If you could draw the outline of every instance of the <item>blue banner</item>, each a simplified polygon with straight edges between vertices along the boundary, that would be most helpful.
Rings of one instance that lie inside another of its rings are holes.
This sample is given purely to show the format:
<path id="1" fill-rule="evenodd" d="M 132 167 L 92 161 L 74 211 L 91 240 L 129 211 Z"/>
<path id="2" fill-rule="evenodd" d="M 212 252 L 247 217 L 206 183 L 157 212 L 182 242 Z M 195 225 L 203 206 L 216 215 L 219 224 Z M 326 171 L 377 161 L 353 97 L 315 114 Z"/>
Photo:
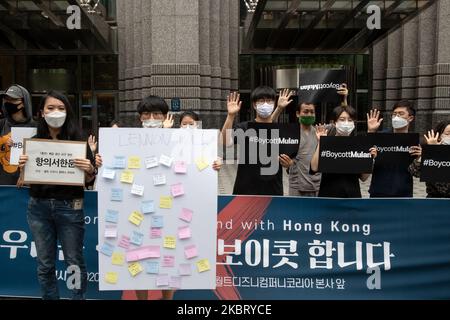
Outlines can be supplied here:
<path id="1" fill-rule="evenodd" d="M 428 199 L 321 199 L 278 197 L 244 197 L 219 196 L 218 228 L 217 289 L 213 291 L 199 290 L 176 291 L 175 299 L 412 299 L 450 299 L 450 215 L 448 211 L 450 200 Z M 19 296 L 36 297 L 40 296 L 37 279 L 34 244 L 26 222 L 26 208 L 29 190 L 18 190 L 13 187 L 1 187 L 0 192 L 1 207 L 0 212 L 0 296 Z M 85 253 L 89 275 L 88 299 L 122 299 L 122 292 L 98 292 L 97 237 L 97 198 L 95 192 L 87 192 L 85 204 L 86 224 Z M 57 271 L 62 297 L 70 296 L 66 288 L 65 266 L 59 261 Z"/>

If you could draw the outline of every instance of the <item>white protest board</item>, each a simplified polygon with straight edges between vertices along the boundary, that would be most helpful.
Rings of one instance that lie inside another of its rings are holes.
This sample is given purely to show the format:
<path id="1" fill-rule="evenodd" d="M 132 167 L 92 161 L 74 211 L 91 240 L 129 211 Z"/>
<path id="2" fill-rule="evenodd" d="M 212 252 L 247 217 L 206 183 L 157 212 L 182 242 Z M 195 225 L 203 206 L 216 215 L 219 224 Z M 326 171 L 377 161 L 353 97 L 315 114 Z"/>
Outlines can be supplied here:
<path id="1" fill-rule="evenodd" d="M 85 172 L 75 167 L 73 161 L 76 158 L 86 159 L 86 151 L 87 146 L 86 142 L 40 139 L 24 139 L 24 154 L 28 156 L 28 160 L 24 168 L 23 176 L 25 184 L 38 184 L 61 185 L 84 186 L 85 176 Z"/>
<path id="2" fill-rule="evenodd" d="M 14 127 L 12 128 L 11 129 L 11 137 L 13 141 L 13 146 L 11 147 L 10 160 L 10 164 L 13 165 L 18 165 L 19 163 L 19 158 L 22 154 L 24 139 L 26 138 L 30 138 L 36 135 L 38 129 L 34 128 L 18 127 Z"/>
<path id="3" fill-rule="evenodd" d="M 99 144 L 104 166 L 99 171 L 97 182 L 98 196 L 99 286 L 100 290 L 148 290 L 193 289 L 216 289 L 217 197 L 218 175 L 211 166 L 217 157 L 218 130 L 176 129 L 114 128 L 100 128 Z"/>

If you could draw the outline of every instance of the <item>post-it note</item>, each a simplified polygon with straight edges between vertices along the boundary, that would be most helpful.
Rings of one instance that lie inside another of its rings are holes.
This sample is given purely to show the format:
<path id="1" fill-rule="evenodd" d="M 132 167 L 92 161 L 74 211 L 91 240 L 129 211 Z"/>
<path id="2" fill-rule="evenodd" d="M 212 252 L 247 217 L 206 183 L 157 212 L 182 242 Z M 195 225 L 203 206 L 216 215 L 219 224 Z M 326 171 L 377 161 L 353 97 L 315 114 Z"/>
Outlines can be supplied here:
<path id="1" fill-rule="evenodd" d="M 130 238 L 128 236 L 122 235 L 122 236 L 119 242 L 118 246 L 123 248 L 125 249 L 129 249 L 130 243 Z"/>
<path id="2" fill-rule="evenodd" d="M 128 250 L 126 254 L 126 258 L 127 262 L 131 262 L 148 259 L 151 258 L 159 258 L 160 256 L 160 246 L 156 245 L 149 245 L 151 246 L 147 246 L 141 247 L 137 249 L 132 250 Z"/>
<path id="3" fill-rule="evenodd" d="M 117 226 L 106 225 L 105 228 L 104 233 L 104 237 L 107 238 L 117 238 Z"/>
<path id="4" fill-rule="evenodd" d="M 198 272 L 200 273 L 203 272 L 210 270 L 210 265 L 208 259 L 203 259 L 201 260 L 200 260 L 196 263 Z"/>
<path id="5" fill-rule="evenodd" d="M 105 242 L 101 247 L 100 252 L 105 255 L 111 257 L 113 253 L 114 247 L 114 245 L 110 244 Z"/>
<path id="6" fill-rule="evenodd" d="M 109 180 L 114 180 L 115 176 L 115 171 L 112 169 L 104 168 L 103 170 L 102 177 Z"/>
<path id="7" fill-rule="evenodd" d="M 130 238 L 130 243 L 135 245 L 137 246 L 141 246 L 143 242 L 144 236 L 145 235 L 141 233 L 134 230 Z"/>
<path id="8" fill-rule="evenodd" d="M 155 211 L 154 205 L 154 201 L 153 200 L 150 200 L 146 201 L 142 201 L 141 205 L 141 209 L 142 213 L 146 214 L 150 213 L 154 213 Z"/>
<path id="9" fill-rule="evenodd" d="M 154 261 L 148 261 L 146 262 L 145 263 L 145 267 L 146 273 L 151 274 L 158 274 L 159 272 L 159 263 Z"/>
<path id="10" fill-rule="evenodd" d="M 119 188 L 112 188 L 111 191 L 111 201 L 115 201 L 120 202 L 123 200 L 123 190 Z"/>
<path id="11" fill-rule="evenodd" d="M 154 167 L 158 167 L 159 164 L 158 159 L 157 157 L 151 156 L 153 157 L 149 157 L 145 158 L 145 164 L 147 169 L 154 168 Z"/>
<path id="12" fill-rule="evenodd" d="M 176 238 L 172 236 L 166 236 L 165 238 L 164 236 L 164 241 L 163 246 L 164 248 L 175 249 L 176 247 Z"/>
<path id="13" fill-rule="evenodd" d="M 156 277 L 156 285 L 157 287 L 168 286 L 169 284 L 169 276 L 166 274 L 161 274 Z"/>
<path id="14" fill-rule="evenodd" d="M 131 264 L 128 267 L 128 269 L 131 275 L 134 277 L 138 274 L 143 271 L 143 269 L 140 263 L 136 262 Z"/>
<path id="15" fill-rule="evenodd" d="M 186 222 L 191 222 L 193 214 L 193 211 L 189 209 L 186 208 L 182 208 L 179 218 L 180 219 Z"/>
<path id="16" fill-rule="evenodd" d="M 150 238 L 152 239 L 161 238 L 162 236 L 162 229 L 158 228 L 150 228 Z"/>
<path id="17" fill-rule="evenodd" d="M 162 267 L 174 267 L 175 265 L 175 256 L 169 255 L 164 255 L 162 258 Z"/>
<path id="18" fill-rule="evenodd" d="M 208 167 L 209 165 L 207 160 L 203 158 L 198 158 L 200 159 L 195 160 L 196 165 L 199 171 L 202 171 Z"/>
<path id="19" fill-rule="evenodd" d="M 164 226 L 163 220 L 163 216 L 152 216 L 151 219 L 151 227 L 154 228 L 163 228 Z"/>
<path id="20" fill-rule="evenodd" d="M 119 266 L 123 265 L 125 261 L 125 257 L 123 253 L 115 252 L 114 252 L 112 256 L 112 264 L 115 265 L 119 265 Z"/>
<path id="21" fill-rule="evenodd" d="M 153 182 L 155 186 L 163 185 L 166 184 L 166 179 L 165 175 L 161 174 L 158 174 L 153 176 Z"/>
<path id="22" fill-rule="evenodd" d="M 181 287 L 181 277 L 177 277 L 171 276 L 173 277 L 170 277 L 169 283 L 169 287 L 171 288 L 178 289 Z"/>
<path id="23" fill-rule="evenodd" d="M 139 211 L 135 211 L 131 213 L 128 220 L 132 223 L 137 226 L 139 226 L 144 219 L 144 217 Z"/>
<path id="24" fill-rule="evenodd" d="M 189 226 L 183 226 L 178 228 L 178 238 L 181 239 L 187 239 L 191 238 L 191 230 Z"/>
<path id="25" fill-rule="evenodd" d="M 160 199 L 160 208 L 164 209 L 168 209 L 172 208 L 172 197 L 168 196 L 161 196 Z"/>
<path id="26" fill-rule="evenodd" d="M 171 193 L 173 197 L 178 197 L 184 195 L 184 188 L 182 184 L 180 183 L 172 185 L 171 186 Z"/>
<path id="27" fill-rule="evenodd" d="M 170 157 L 165 155 L 161 155 L 160 157 L 160 161 L 159 162 L 163 165 L 167 167 L 171 167 L 173 159 Z"/>
<path id="28" fill-rule="evenodd" d="M 117 284 L 118 278 L 118 273 L 114 272 L 107 272 L 105 275 L 105 279 L 106 283 L 113 284 Z"/>
<path id="29" fill-rule="evenodd" d="M 180 174 L 186 174 L 187 172 L 187 167 L 186 162 L 182 161 L 177 161 L 176 163 L 175 161 L 174 169 L 175 173 Z"/>
<path id="30" fill-rule="evenodd" d="M 141 161 L 140 157 L 136 156 L 132 156 L 128 158 L 128 169 L 137 169 L 141 168 Z"/>
<path id="31" fill-rule="evenodd" d="M 132 194 L 140 196 L 143 196 L 144 192 L 144 186 L 142 185 L 133 184 L 132 186 L 131 193 Z"/>
<path id="32" fill-rule="evenodd" d="M 134 173 L 132 171 L 128 170 L 124 170 L 121 174 L 121 176 L 120 181 L 124 183 L 131 184 L 133 183 L 134 177 Z"/>
<path id="33" fill-rule="evenodd" d="M 126 157 L 124 156 L 115 156 L 113 162 L 113 168 L 118 169 L 125 169 L 126 167 Z"/>
<path id="34" fill-rule="evenodd" d="M 182 276 L 188 276 L 192 274 L 192 268 L 191 264 L 180 264 L 178 270 L 179 275 Z"/>
<path id="35" fill-rule="evenodd" d="M 189 246 L 185 246 L 184 251 L 186 259 L 191 259 L 198 256 L 198 253 L 196 245 L 187 245 Z"/>
<path id="36" fill-rule="evenodd" d="M 113 223 L 117 224 L 118 222 L 119 216 L 119 212 L 114 210 L 107 210 L 106 216 L 105 219 L 106 222 Z"/>

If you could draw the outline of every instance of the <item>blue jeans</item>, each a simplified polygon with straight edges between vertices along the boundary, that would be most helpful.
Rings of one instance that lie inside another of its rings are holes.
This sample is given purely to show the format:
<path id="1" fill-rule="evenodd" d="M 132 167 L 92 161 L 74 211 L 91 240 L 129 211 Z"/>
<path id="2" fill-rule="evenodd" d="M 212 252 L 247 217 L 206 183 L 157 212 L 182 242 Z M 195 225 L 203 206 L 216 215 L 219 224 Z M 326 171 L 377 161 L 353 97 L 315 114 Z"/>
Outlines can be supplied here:
<path id="1" fill-rule="evenodd" d="M 38 267 L 37 272 L 43 299 L 59 299 L 59 294 L 57 282 L 55 265 L 57 252 L 57 239 L 61 243 L 65 261 L 67 266 L 78 266 L 81 273 L 76 276 L 73 271 L 67 273 L 67 280 L 72 274 L 71 280 L 77 278 L 81 280 L 78 284 L 73 281 L 67 281 L 71 284 L 75 284 L 72 294 L 72 299 L 84 299 L 87 286 L 87 276 L 86 267 L 83 255 L 83 243 L 85 226 L 83 210 L 75 207 L 75 200 L 69 200 L 41 199 L 31 197 L 28 204 L 27 219 L 30 228 L 36 245 Z"/>

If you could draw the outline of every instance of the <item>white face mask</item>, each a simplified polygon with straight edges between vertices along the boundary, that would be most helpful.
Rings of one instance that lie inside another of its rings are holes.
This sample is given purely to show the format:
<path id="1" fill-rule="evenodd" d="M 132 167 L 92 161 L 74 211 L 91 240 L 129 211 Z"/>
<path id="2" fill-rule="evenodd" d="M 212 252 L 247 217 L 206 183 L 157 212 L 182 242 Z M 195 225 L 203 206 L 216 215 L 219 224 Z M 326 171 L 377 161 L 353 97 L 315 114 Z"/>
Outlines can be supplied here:
<path id="1" fill-rule="evenodd" d="M 185 125 L 182 125 L 181 128 L 184 129 L 197 129 L 198 127 L 198 125 L 194 124 L 189 124 Z"/>
<path id="2" fill-rule="evenodd" d="M 394 129 L 398 129 L 406 127 L 408 125 L 408 121 L 402 117 L 396 116 L 392 118 L 392 125 Z"/>
<path id="3" fill-rule="evenodd" d="M 450 136 L 446 136 L 442 138 L 441 143 L 443 145 L 450 145 Z"/>
<path id="4" fill-rule="evenodd" d="M 150 120 L 146 120 L 142 121 L 142 124 L 143 128 L 162 128 L 163 126 L 163 122 L 164 121 L 160 120 L 148 119 Z"/>
<path id="5" fill-rule="evenodd" d="M 66 112 L 56 111 L 54 111 L 50 113 L 44 115 L 45 120 L 50 127 L 55 128 L 60 128 L 64 125 L 66 118 L 67 115 Z"/>
<path id="6" fill-rule="evenodd" d="M 338 134 L 344 136 L 348 136 L 352 133 L 355 128 L 355 126 L 354 122 L 345 121 L 337 121 L 336 124 L 336 129 Z"/>
<path id="7" fill-rule="evenodd" d="M 274 109 L 274 104 L 264 103 L 262 104 L 258 104 L 256 110 L 258 116 L 264 119 L 269 118 L 271 115 Z"/>

